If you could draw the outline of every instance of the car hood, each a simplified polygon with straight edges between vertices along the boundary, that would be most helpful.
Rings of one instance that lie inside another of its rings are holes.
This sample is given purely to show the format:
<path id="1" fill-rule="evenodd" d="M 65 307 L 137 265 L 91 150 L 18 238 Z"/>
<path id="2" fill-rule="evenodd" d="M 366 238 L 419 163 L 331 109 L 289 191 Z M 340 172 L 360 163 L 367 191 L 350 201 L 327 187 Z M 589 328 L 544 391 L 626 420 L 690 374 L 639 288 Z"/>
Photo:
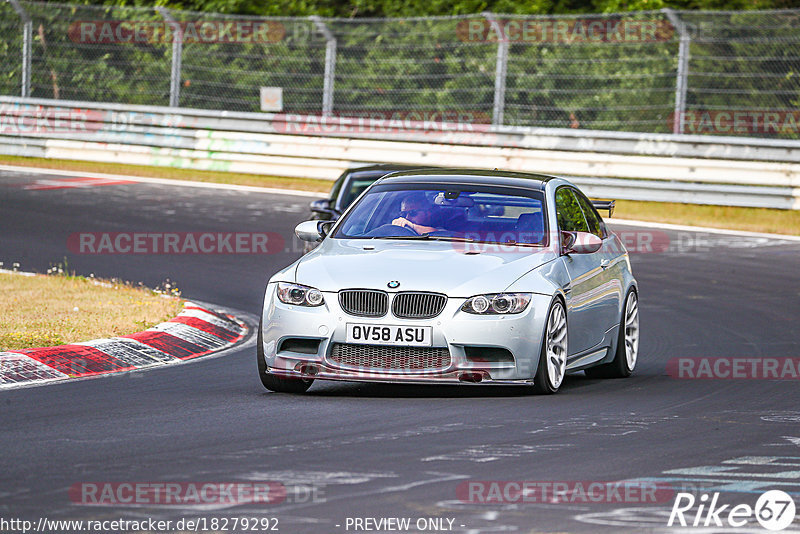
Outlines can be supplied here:
<path id="1" fill-rule="evenodd" d="M 387 240 L 383 239 L 362 240 L 326 239 L 320 246 L 296 263 L 295 282 L 333 292 L 348 288 L 370 288 L 386 290 L 390 281 L 399 281 L 398 291 L 408 290 L 442 292 L 452 297 L 468 297 L 479 293 L 501 292 L 526 273 L 556 258 L 551 250 L 529 247 L 513 249 L 496 245 L 451 242 Z"/>

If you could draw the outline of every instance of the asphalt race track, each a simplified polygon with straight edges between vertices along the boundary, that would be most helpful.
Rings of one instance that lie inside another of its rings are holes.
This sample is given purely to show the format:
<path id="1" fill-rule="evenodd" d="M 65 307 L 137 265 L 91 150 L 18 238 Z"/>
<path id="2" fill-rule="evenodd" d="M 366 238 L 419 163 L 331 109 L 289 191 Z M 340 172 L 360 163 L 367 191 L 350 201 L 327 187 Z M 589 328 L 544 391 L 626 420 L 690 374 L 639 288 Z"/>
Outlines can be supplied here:
<path id="1" fill-rule="evenodd" d="M 90 519 L 277 518 L 280 533 L 355 532 L 358 518 L 436 518 L 424 532 L 673 532 L 666 526 L 676 492 L 720 493 L 720 503 L 753 505 L 765 490 L 780 489 L 792 494 L 800 509 L 800 381 L 796 379 L 682 379 L 668 373 L 673 358 L 799 358 L 800 350 L 800 242 L 658 230 L 656 239 L 672 244 L 668 251 L 631 254 L 634 272 L 639 282 L 642 331 L 639 363 L 634 377 L 624 380 L 591 380 L 580 374 L 569 377 L 558 396 L 533 396 L 526 390 L 484 386 L 430 387 L 317 382 L 305 396 L 268 393 L 257 380 L 254 339 L 222 356 L 150 371 L 0 392 L 0 515 L 4 518 Z M 62 188 L 29 188 L 43 176 L 4 172 L 0 174 L 0 259 L 8 269 L 16 261 L 22 269 L 42 271 L 65 258 L 79 274 L 121 278 L 156 286 L 169 277 L 189 297 L 245 312 L 249 322 L 258 315 L 267 278 L 301 253 L 292 228 L 306 216 L 309 197 L 135 183 Z M 266 482 L 282 483 L 288 493 L 282 503 L 223 506 L 84 504 L 69 488 L 87 482 Z M 201 232 L 278 232 L 287 243 L 275 254 L 79 254 L 67 247 L 70 234 L 85 232 Z M 567 484 L 557 498 L 521 500 L 517 494 L 483 503 L 463 492 L 468 482 L 497 481 L 500 488 L 514 481 Z M 656 500 L 611 494 L 596 503 L 575 494 L 576 481 L 649 481 L 672 489 Z M 736 532 L 767 532 L 754 522 Z M 723 532 L 698 526 L 685 532 Z M 799 517 L 786 532 L 800 532 Z"/>

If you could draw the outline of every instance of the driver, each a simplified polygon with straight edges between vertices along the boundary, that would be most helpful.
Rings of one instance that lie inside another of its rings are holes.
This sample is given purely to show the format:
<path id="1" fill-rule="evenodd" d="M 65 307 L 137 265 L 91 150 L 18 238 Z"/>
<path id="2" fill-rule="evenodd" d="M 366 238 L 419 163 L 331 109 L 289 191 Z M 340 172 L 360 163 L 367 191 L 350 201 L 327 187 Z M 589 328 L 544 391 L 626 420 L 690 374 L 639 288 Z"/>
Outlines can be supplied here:
<path id="1" fill-rule="evenodd" d="M 419 193 L 410 195 L 402 200 L 400 211 L 400 216 L 392 221 L 392 225 L 408 228 L 420 235 L 423 234 L 443 230 L 434 226 L 434 214 L 432 211 L 432 206 L 423 193 Z"/>

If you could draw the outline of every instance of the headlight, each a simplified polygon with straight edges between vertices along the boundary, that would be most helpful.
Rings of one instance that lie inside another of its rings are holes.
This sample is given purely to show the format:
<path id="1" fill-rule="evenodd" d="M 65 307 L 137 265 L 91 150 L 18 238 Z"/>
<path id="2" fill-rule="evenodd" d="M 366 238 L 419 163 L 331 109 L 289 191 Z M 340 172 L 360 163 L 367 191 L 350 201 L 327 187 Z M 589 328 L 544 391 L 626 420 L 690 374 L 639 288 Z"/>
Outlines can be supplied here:
<path id="1" fill-rule="evenodd" d="M 277 294 L 280 301 L 286 304 L 294 305 L 315 307 L 323 304 L 324 300 L 322 293 L 317 289 L 310 287 L 297 284 L 279 282 L 277 288 Z"/>
<path id="2" fill-rule="evenodd" d="M 500 293 L 496 294 L 479 295 L 470 298 L 462 305 L 461 310 L 468 313 L 485 315 L 512 314 L 520 313 L 526 309 L 531 299 L 531 294 L 527 293 Z"/>

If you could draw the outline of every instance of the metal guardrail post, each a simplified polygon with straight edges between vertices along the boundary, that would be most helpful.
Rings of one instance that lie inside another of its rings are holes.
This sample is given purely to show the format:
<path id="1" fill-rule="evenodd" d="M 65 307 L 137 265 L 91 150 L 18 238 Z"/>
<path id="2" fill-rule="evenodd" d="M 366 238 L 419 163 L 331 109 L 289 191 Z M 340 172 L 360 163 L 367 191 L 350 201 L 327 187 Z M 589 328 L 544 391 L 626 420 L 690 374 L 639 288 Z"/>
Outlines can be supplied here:
<path id="1" fill-rule="evenodd" d="M 679 34 L 679 45 L 675 100 L 673 123 L 673 133 L 678 134 L 684 133 L 684 129 L 686 105 L 686 97 L 688 89 L 688 81 L 689 59 L 691 38 L 685 24 L 673 10 L 669 8 L 663 8 L 662 11 Z"/>
<path id="2" fill-rule="evenodd" d="M 179 107 L 180 89 L 180 82 L 182 66 L 182 55 L 183 31 L 180 25 L 172 16 L 169 10 L 163 7 L 155 7 L 156 11 L 163 17 L 165 21 L 171 25 L 173 29 L 172 48 L 172 58 L 170 80 L 170 107 Z"/>
<path id="3" fill-rule="evenodd" d="M 482 12 L 482 14 L 488 21 L 498 37 L 498 44 L 496 62 L 494 97 L 492 121 L 492 126 L 503 126 L 504 116 L 506 80 L 508 49 L 508 40 L 503 30 L 491 12 Z"/>
<path id="4" fill-rule="evenodd" d="M 30 97 L 31 85 L 32 46 L 32 20 L 28 14 L 17 0 L 9 0 L 12 6 L 22 20 L 23 24 L 22 70 L 21 73 L 21 95 L 24 99 Z"/>
<path id="5" fill-rule="evenodd" d="M 309 17 L 326 40 L 326 48 L 324 74 L 323 89 L 322 116 L 330 116 L 333 110 L 334 96 L 335 69 L 337 53 L 337 40 L 325 23 L 321 20 L 319 16 L 314 15 Z"/>

